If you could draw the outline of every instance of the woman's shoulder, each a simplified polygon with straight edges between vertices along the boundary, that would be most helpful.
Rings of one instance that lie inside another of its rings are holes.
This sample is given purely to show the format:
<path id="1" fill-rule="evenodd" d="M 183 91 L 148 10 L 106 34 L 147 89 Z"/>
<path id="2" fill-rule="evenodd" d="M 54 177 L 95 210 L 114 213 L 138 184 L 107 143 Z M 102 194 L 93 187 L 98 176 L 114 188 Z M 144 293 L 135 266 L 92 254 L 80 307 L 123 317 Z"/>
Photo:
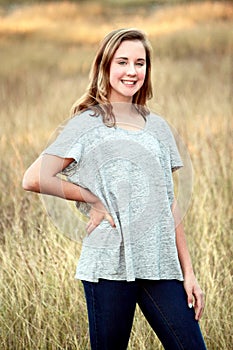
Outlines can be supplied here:
<path id="1" fill-rule="evenodd" d="M 150 121 L 151 131 L 153 131 L 159 133 L 169 132 L 170 128 L 170 127 L 167 121 L 161 116 L 151 112 L 149 116 L 150 117 Z"/>
<path id="2" fill-rule="evenodd" d="M 71 129 L 81 133 L 92 129 L 101 126 L 101 122 L 100 117 L 95 117 L 93 111 L 89 110 L 85 110 L 85 111 L 75 115 L 67 119 L 63 124 L 63 128 L 66 129 Z"/>
<path id="3" fill-rule="evenodd" d="M 76 114 L 69 119 L 69 123 L 77 124 L 85 126 L 86 125 L 87 125 L 91 126 L 100 124 L 100 118 L 99 116 L 95 116 L 93 111 L 89 109 L 77 114 Z"/>
<path id="4" fill-rule="evenodd" d="M 151 114 L 150 118 L 151 120 L 151 124 L 150 132 L 166 147 L 168 146 L 173 148 L 173 150 L 176 146 L 176 141 L 179 137 L 177 130 L 173 126 L 169 124 L 169 122 L 162 117 L 155 114 Z"/>

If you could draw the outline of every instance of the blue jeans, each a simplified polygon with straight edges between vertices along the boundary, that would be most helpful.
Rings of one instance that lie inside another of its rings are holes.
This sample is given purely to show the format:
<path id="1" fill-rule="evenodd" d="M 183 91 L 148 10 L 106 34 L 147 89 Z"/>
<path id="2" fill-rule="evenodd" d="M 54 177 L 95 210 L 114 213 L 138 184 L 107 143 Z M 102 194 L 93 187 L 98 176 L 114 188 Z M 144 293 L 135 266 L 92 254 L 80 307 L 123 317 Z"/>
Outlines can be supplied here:
<path id="1" fill-rule="evenodd" d="M 82 281 L 84 288 L 88 312 L 90 339 L 92 350 L 126 350 L 130 335 L 136 306 L 138 304 L 144 315 L 166 350 L 206 350 L 205 344 L 198 323 L 194 317 L 194 309 L 188 307 L 186 294 L 182 282 L 175 280 L 160 280 L 158 281 L 138 279 L 132 282 L 107 280 L 100 279 L 99 282 L 92 282 Z"/>

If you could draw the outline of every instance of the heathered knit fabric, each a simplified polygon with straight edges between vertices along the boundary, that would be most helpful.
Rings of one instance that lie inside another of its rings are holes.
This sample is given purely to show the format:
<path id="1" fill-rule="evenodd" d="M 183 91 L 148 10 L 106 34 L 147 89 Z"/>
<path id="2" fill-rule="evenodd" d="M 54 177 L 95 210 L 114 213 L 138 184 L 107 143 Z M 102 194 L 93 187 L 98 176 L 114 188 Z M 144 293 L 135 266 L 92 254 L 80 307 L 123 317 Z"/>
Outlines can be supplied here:
<path id="1" fill-rule="evenodd" d="M 101 116 L 95 118 L 92 111 L 87 111 L 70 119 L 70 120 L 57 138 L 43 153 L 55 155 L 64 158 L 73 158 L 74 160 L 63 172 L 67 177 L 68 181 L 88 189 L 100 199 L 114 219 L 117 228 L 112 228 L 107 220 L 103 220 L 98 227 L 83 239 L 81 254 L 78 264 L 75 277 L 79 279 L 96 282 L 101 278 L 108 279 L 133 281 L 137 278 L 144 279 L 173 279 L 184 280 L 178 257 L 175 239 L 174 219 L 171 210 L 171 205 L 174 199 L 172 172 L 183 166 L 174 137 L 167 122 L 163 118 L 151 113 L 146 118 L 146 123 L 144 129 L 136 131 L 119 128 L 109 127 L 103 124 Z M 88 216 L 89 204 L 79 202 L 76 207 Z"/>

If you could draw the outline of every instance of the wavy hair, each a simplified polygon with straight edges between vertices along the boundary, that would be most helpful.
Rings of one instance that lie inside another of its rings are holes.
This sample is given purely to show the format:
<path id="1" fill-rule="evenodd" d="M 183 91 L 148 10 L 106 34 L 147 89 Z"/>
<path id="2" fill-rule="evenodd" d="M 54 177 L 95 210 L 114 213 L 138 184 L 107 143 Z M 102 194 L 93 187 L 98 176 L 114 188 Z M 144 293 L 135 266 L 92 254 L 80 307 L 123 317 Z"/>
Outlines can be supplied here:
<path id="1" fill-rule="evenodd" d="M 146 55 L 146 76 L 142 87 L 135 94 L 132 101 L 139 113 L 143 115 L 144 117 L 150 113 L 146 105 L 147 100 L 151 99 L 153 95 L 152 91 L 151 76 L 151 46 L 145 34 L 140 30 L 133 28 L 127 29 L 120 29 L 110 32 L 102 41 L 94 59 L 89 76 L 89 84 L 84 95 L 74 103 L 71 112 L 72 116 L 80 113 L 90 108 L 94 112 L 93 116 L 99 116 L 100 113 L 103 118 L 103 122 L 108 126 L 115 126 L 115 118 L 112 110 L 112 106 L 108 98 L 108 94 L 111 88 L 109 80 L 109 75 L 111 62 L 116 51 L 122 42 L 128 40 L 137 40 L 141 41 L 145 49 Z"/>

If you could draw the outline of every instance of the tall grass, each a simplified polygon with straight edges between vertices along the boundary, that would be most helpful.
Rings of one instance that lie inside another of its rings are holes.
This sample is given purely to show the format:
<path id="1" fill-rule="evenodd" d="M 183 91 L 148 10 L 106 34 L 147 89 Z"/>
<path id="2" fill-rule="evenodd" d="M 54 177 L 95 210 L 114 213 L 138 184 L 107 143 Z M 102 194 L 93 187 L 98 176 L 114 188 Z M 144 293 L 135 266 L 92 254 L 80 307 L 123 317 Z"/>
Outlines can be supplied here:
<path id="1" fill-rule="evenodd" d="M 135 12 L 131 9 L 128 18 L 118 9 L 115 13 L 103 7 L 82 7 L 82 15 L 77 18 L 79 11 L 79 6 L 66 2 L 60 4 L 36 5 L 8 14 L 2 11 L 0 46 L 1 54 L 0 77 L 0 116 L 1 126 L 0 143 L 1 151 L 0 214 L 0 260 L 1 264 L 0 299 L 0 348 L 17 350 L 58 349 L 89 349 L 88 328 L 86 309 L 81 283 L 74 280 L 74 274 L 80 251 L 80 242 L 71 241 L 52 224 L 38 195 L 24 192 L 21 187 L 23 172 L 44 148 L 52 132 L 69 114 L 69 109 L 75 99 L 83 93 L 87 83 L 89 66 L 99 39 L 104 34 L 115 27 L 134 25 L 147 30 L 154 48 L 154 61 L 153 78 L 155 97 L 150 103 L 152 110 L 160 112 L 178 131 L 189 150 L 194 170 L 194 178 L 191 204 L 184 220 L 189 246 L 197 276 L 206 296 L 206 310 L 200 324 L 209 350 L 231 350 L 233 342 L 232 335 L 232 313 L 233 309 L 232 286 L 232 189 L 232 88 L 231 73 L 232 35 L 230 30 L 232 23 L 232 6 L 228 3 L 208 3 L 157 9 L 149 8 L 138 8 Z M 140 310 L 137 310 L 129 345 L 130 350 L 146 350 L 163 349 L 142 316 Z M 37 19 L 33 28 L 24 24 L 32 21 L 34 15 Z M 80 23 L 76 34 L 73 29 Z M 92 21 L 96 16 L 98 26 Z M 90 35 L 86 36 L 89 23 Z M 70 28 L 67 22 L 70 15 Z"/>

